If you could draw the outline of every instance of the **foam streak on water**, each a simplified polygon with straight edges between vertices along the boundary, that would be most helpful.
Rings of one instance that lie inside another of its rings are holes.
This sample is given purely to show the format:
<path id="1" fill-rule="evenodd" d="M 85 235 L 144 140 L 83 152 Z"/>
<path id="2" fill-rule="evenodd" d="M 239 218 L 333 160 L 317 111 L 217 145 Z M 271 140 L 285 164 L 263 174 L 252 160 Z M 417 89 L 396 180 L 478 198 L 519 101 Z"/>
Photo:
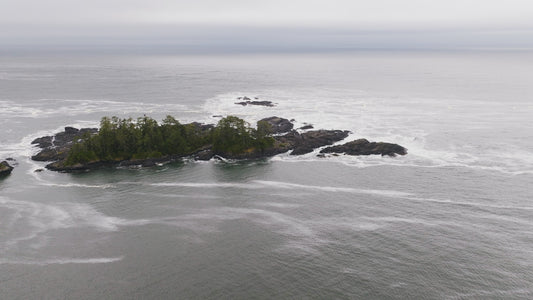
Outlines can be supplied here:
<path id="1" fill-rule="evenodd" d="M 70 258 L 50 259 L 37 261 L 27 260 L 4 260 L 0 259 L 0 264 L 30 265 L 35 265 L 42 266 L 54 264 L 60 264 L 58 265 L 69 264 L 102 264 L 116 262 L 121 260 L 125 257 L 110 257 L 108 258 Z"/>

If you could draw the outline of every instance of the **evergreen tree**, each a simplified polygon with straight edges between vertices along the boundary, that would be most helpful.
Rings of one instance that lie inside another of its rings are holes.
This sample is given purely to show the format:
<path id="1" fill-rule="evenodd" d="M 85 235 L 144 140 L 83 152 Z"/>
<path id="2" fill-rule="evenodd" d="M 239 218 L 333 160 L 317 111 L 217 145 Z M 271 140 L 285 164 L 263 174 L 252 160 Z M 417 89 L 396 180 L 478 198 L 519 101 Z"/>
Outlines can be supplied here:
<path id="1" fill-rule="evenodd" d="M 80 141 L 74 144 L 69 153 L 66 162 L 69 165 L 99 161 L 116 161 L 173 155 L 187 155 L 206 147 L 212 146 L 214 152 L 220 154 L 237 154 L 259 150 L 261 151 L 272 146 L 274 139 L 269 135 L 270 125 L 266 122 L 257 122 L 257 129 L 251 128 L 247 122 L 235 116 L 229 116 L 220 120 L 212 131 L 210 126 L 204 127 L 198 123 L 193 123 L 184 125 L 171 116 L 166 117 L 161 124 L 149 117 L 143 116 L 134 121 L 130 118 L 126 119 L 103 117 L 100 123 L 100 129 L 98 133 L 93 135 L 87 134 L 82 137 Z"/>

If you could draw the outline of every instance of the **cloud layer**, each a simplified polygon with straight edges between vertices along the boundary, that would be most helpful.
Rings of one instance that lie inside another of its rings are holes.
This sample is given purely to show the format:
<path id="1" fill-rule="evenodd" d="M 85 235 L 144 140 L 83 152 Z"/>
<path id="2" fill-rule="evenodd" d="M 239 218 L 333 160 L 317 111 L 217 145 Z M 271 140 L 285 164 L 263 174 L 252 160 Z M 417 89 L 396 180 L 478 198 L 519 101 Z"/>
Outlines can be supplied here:
<path id="1" fill-rule="evenodd" d="M 7 43 L 26 43 L 30 40 L 36 43 L 75 42 L 79 40 L 117 43 L 121 40 L 126 43 L 135 40 L 156 40 L 160 43 L 170 39 L 178 39 L 181 44 L 216 43 L 221 40 L 232 41 L 254 37 L 280 42 L 284 39 L 310 40 L 328 42 L 342 42 L 339 48 L 372 41 L 368 46 L 393 43 L 403 38 L 416 39 L 417 34 L 430 40 L 446 31 L 443 37 L 448 40 L 451 32 L 456 32 L 458 41 L 471 39 L 465 31 L 474 36 L 481 31 L 480 40 L 486 40 L 488 35 L 493 39 L 501 39 L 502 46 L 512 40 L 509 46 L 514 46 L 514 41 L 524 40 L 533 31 L 533 1 L 527 0 L 456 0 L 438 1 L 416 0 L 375 0 L 371 1 L 351 0 L 271 0 L 267 1 L 245 0 L 200 0 L 194 1 L 172 0 L 46 0 L 22 0 L 12 1 L 0 0 L 4 2 L 0 11 L 0 39 Z M 380 36 L 383 41 L 375 43 Z"/>

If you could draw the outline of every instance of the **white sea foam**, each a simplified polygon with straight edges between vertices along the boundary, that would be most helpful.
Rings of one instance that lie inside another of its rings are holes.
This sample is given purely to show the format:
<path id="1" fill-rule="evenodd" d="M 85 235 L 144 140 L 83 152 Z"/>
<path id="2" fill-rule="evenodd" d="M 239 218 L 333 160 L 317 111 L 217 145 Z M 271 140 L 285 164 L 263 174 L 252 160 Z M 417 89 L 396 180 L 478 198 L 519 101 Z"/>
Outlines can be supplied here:
<path id="1" fill-rule="evenodd" d="M 267 207 L 282 208 L 296 208 L 301 207 L 301 205 L 293 203 L 288 203 L 282 202 L 284 203 L 274 202 L 260 202 L 255 205 Z M 292 194 L 291 195 L 292 197 Z"/>
<path id="2" fill-rule="evenodd" d="M 91 228 L 105 232 L 116 231 L 119 225 L 125 222 L 121 219 L 107 216 L 97 211 L 87 204 L 69 203 L 46 203 L 14 200 L 4 197 L 0 197 L 0 209 L 9 211 L 12 216 L 8 222 L 1 224 L 6 233 L 0 240 L 0 248 L 6 250 L 16 246 L 22 243 L 31 242 L 35 245 L 45 245 L 44 241 L 47 237 L 47 232 L 58 229 L 81 228 Z"/>
<path id="3" fill-rule="evenodd" d="M 39 202 L 22 201 L 18 200 L 12 200 L 4 197 L 0 197 L 0 204 L 5 207 L 14 209 L 28 216 L 36 219 L 31 223 L 45 225 L 47 219 L 53 222 L 50 227 L 53 228 L 89 225 L 106 230 L 115 230 L 116 219 L 114 218 L 105 216 L 95 210 L 90 206 L 86 204 L 76 203 L 56 203 L 50 204 Z"/>
<path id="4" fill-rule="evenodd" d="M 533 210 L 533 206 L 511 205 L 504 205 L 476 202 L 459 201 L 448 199 L 444 199 L 426 198 L 413 196 L 403 197 L 403 198 L 408 200 L 424 202 L 432 202 L 444 204 L 464 206 L 482 207 L 485 208 L 502 209 L 506 210 L 508 209 L 515 210 L 513 209 L 520 210 Z"/>
<path id="5" fill-rule="evenodd" d="M 111 184 L 103 184 L 97 185 L 83 184 L 71 183 L 61 184 L 49 182 L 42 182 L 41 185 L 47 186 L 60 187 L 64 187 L 68 188 L 72 187 L 79 188 L 77 187 L 88 188 L 94 188 L 103 189 L 114 188 L 115 186 Z"/>
<path id="6" fill-rule="evenodd" d="M 265 189 L 274 190 L 278 189 L 287 190 L 287 189 L 294 190 L 309 190 L 329 192 L 337 192 L 361 194 L 379 195 L 389 197 L 406 197 L 412 195 L 409 193 L 398 191 L 388 190 L 362 189 L 347 187 L 324 186 L 312 185 L 308 185 L 275 181 L 254 180 L 247 183 L 236 183 L 232 182 L 222 183 L 210 183 L 188 182 L 169 182 L 147 183 L 123 182 L 119 184 L 130 184 L 134 185 L 141 184 L 152 186 L 167 187 L 178 187 L 201 188 L 228 188 L 251 189 Z"/>
<path id="7" fill-rule="evenodd" d="M 92 113 L 99 113 L 120 112 L 123 114 L 138 114 L 159 112 L 172 111 L 177 111 L 185 112 L 189 111 L 187 106 L 180 104 L 161 104 L 144 102 L 113 101 L 102 99 L 41 99 L 22 103 L 11 101 L 0 101 L 0 109 L 11 117 L 26 118 L 38 118 L 38 119 L 50 117 L 67 115 L 71 116 L 80 115 L 86 115 Z M 52 108 L 47 104 L 51 102 L 55 104 Z"/>
<path id="8" fill-rule="evenodd" d="M 218 199 L 223 197 L 221 196 L 211 195 L 193 194 L 195 195 L 186 194 L 166 193 L 158 193 L 138 192 L 132 192 L 131 194 L 146 196 L 151 198 L 155 197 L 166 198 L 197 198 L 214 199 Z"/>
<path id="9" fill-rule="evenodd" d="M 201 183 L 195 182 L 197 183 L 191 182 L 164 182 L 162 183 L 149 183 L 148 185 L 154 186 L 167 187 L 180 187 L 203 188 L 231 188 L 252 189 L 257 189 L 262 187 L 256 184 L 240 183 Z"/>
<path id="10" fill-rule="evenodd" d="M 0 264 L 13 264 L 32 265 L 36 265 L 41 266 L 55 264 L 102 264 L 115 262 L 120 261 L 125 257 L 121 256 L 119 257 L 113 257 L 91 258 L 62 258 L 39 260 L 12 260 L 0 259 Z"/>
<path id="11" fill-rule="evenodd" d="M 382 196 L 399 198 L 404 197 L 411 195 L 412 194 L 404 192 L 398 191 L 386 190 L 364 189 L 360 189 L 348 187 L 323 186 L 313 185 L 307 185 L 274 181 L 261 181 L 253 181 L 262 185 L 275 188 L 288 189 L 301 189 L 322 191 L 329 192 L 339 192 L 348 193 L 365 194 L 378 195 Z"/>
<path id="12" fill-rule="evenodd" d="M 296 119 L 296 129 L 306 123 L 311 123 L 318 129 L 343 129 L 353 131 L 353 135 L 347 139 L 366 138 L 372 141 L 382 141 L 400 144 L 408 149 L 408 155 L 394 158 L 368 156 L 358 157 L 330 157 L 328 160 L 359 168 L 384 165 L 430 167 L 452 167 L 477 169 L 514 175 L 533 174 L 533 159 L 529 152 L 524 150 L 530 147 L 513 132 L 524 128 L 515 124 L 526 124 L 530 120 L 528 114 L 522 114 L 519 108 L 530 110 L 525 103 L 492 102 L 467 99 L 440 99 L 380 96 L 359 91 L 336 89 L 293 89 L 289 90 L 263 90 L 234 92 L 219 95 L 207 100 L 204 106 L 207 115 L 237 115 L 253 123 L 262 118 L 274 115 Z M 237 98 L 245 95 L 250 97 L 259 96 L 260 100 L 268 100 L 276 103 L 277 107 L 245 106 L 235 105 Z M 284 162 L 318 161 L 316 152 L 302 156 L 281 156 Z M 495 135 L 501 132 L 497 138 L 502 141 L 494 144 Z M 516 137 L 518 142 L 504 141 Z M 486 141 L 480 137 L 487 135 Z"/>

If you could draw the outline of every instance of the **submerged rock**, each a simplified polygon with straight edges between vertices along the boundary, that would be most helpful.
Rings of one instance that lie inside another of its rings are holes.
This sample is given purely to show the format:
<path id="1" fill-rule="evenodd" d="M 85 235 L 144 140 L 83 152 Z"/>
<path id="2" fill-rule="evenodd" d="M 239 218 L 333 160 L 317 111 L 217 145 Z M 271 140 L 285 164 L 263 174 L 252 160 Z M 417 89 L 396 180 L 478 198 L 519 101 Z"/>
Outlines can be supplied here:
<path id="1" fill-rule="evenodd" d="M 343 153 L 349 155 L 373 155 L 377 154 L 382 156 L 386 155 L 390 156 L 403 155 L 407 155 L 407 149 L 399 145 L 390 143 L 378 142 L 370 142 L 365 139 L 359 139 L 344 144 L 330 147 L 328 147 L 320 151 L 321 154 L 328 153 Z"/>

